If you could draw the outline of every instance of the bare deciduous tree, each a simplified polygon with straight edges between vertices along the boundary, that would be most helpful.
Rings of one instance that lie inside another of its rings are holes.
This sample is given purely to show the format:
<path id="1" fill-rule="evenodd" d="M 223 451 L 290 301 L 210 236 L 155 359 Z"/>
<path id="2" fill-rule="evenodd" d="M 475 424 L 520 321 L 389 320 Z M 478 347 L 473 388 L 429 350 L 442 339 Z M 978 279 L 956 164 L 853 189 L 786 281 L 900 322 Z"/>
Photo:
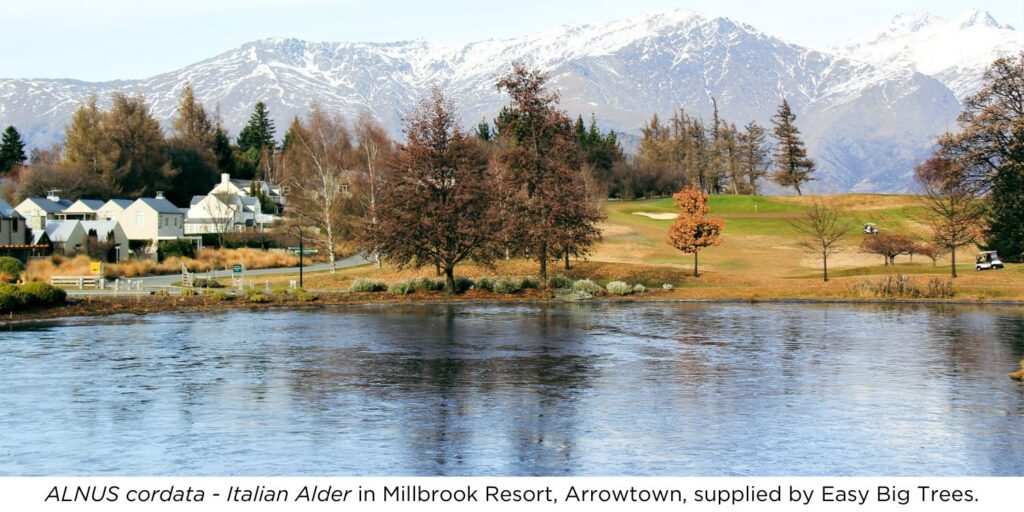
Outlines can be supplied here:
<path id="1" fill-rule="evenodd" d="M 327 114 L 319 105 L 314 103 L 307 118 L 299 125 L 286 153 L 288 176 L 283 182 L 290 188 L 289 213 L 301 223 L 316 229 L 307 233 L 321 243 L 328 255 L 331 273 L 336 273 L 336 250 L 346 222 L 345 211 L 350 197 L 349 188 L 350 168 L 353 152 L 350 134 L 342 117 Z"/>
<path id="2" fill-rule="evenodd" d="M 822 257 L 823 271 L 823 281 L 828 282 L 828 258 L 837 251 L 838 245 L 849 233 L 851 228 L 849 223 L 841 221 L 841 212 L 836 208 L 820 202 L 816 202 L 800 219 L 791 222 L 791 226 L 800 233 L 806 236 L 806 239 L 800 241 L 797 245 Z"/>

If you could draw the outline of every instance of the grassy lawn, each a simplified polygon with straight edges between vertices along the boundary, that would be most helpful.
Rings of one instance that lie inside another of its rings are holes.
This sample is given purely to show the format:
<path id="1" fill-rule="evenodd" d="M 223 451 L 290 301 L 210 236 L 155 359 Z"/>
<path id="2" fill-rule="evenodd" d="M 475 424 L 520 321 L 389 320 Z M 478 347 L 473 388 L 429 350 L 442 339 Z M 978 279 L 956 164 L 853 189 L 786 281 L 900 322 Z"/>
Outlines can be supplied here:
<path id="1" fill-rule="evenodd" d="M 875 222 L 881 231 L 923 239 L 927 233 L 923 220 L 927 213 L 917 197 L 903 195 L 855 194 L 826 197 L 784 197 L 712 196 L 709 202 L 711 214 L 724 218 L 723 244 L 700 252 L 700 278 L 692 278 L 693 256 L 680 253 L 666 244 L 666 233 L 673 220 L 653 218 L 638 213 L 667 214 L 676 212 L 671 198 L 630 201 L 610 201 L 607 205 L 607 220 L 602 224 L 603 238 L 586 261 L 574 262 L 572 270 L 564 270 L 560 261 L 550 263 L 550 274 L 565 274 L 575 278 L 589 277 L 602 284 L 612 280 L 641 283 L 660 292 L 663 284 L 672 284 L 673 291 L 664 293 L 669 298 L 716 299 L 826 298 L 861 298 L 857 291 L 867 283 L 895 274 L 909 275 L 923 285 L 930 279 L 949 280 L 949 259 L 940 259 L 937 266 L 923 256 L 899 256 L 895 266 L 884 266 L 881 257 L 860 252 L 857 248 L 863 236 L 861 229 L 865 222 Z M 831 282 L 821 281 L 821 260 L 798 246 L 801 236 L 791 225 L 816 201 L 825 199 L 843 210 L 843 221 L 850 223 L 851 233 L 829 263 Z M 974 248 L 958 250 L 958 278 L 955 283 L 956 298 L 985 300 L 994 299 L 1024 299 L 1024 265 L 1010 265 L 1003 271 L 976 272 L 972 266 Z M 366 277 L 388 281 L 433 276 L 433 268 L 412 269 L 378 268 L 368 265 L 338 271 L 335 275 L 316 273 L 306 275 L 306 288 L 325 290 L 345 290 L 355 278 Z M 492 268 L 466 263 L 459 266 L 456 274 L 468 277 L 534 275 L 537 271 L 536 261 L 500 261 Z M 295 275 L 270 278 L 274 286 L 285 286 Z"/>

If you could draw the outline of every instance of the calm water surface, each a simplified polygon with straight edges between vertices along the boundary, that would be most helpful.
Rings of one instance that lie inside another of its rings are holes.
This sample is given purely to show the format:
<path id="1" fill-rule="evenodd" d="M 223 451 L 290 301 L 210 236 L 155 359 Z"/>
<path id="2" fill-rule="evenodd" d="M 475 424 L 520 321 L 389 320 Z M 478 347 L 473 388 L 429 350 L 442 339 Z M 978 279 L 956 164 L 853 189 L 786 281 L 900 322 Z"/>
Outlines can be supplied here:
<path id="1" fill-rule="evenodd" d="M 484 305 L 337 308 L 308 311 L 239 311 L 80 319 L 18 327 L 0 333 L 0 474 L 254 475 L 1024 475 L 1024 385 L 1007 378 L 1024 352 L 1024 309 L 937 306 L 683 305 Z"/>

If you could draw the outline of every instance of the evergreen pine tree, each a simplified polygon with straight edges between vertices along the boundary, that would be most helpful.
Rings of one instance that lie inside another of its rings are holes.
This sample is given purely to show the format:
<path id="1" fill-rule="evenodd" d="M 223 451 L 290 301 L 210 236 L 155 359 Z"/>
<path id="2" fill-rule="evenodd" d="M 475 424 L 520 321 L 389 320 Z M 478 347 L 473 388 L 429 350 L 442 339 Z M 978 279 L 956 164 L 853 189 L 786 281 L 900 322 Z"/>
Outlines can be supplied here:
<path id="1" fill-rule="evenodd" d="M 235 174 L 235 165 L 233 149 L 226 131 L 218 122 L 213 131 L 213 137 L 211 145 L 211 149 L 216 157 L 216 164 L 221 173 Z"/>
<path id="2" fill-rule="evenodd" d="M 284 151 L 288 150 L 296 140 L 301 130 L 301 122 L 297 115 L 293 119 L 291 124 L 285 134 L 283 141 L 281 150 Z"/>
<path id="3" fill-rule="evenodd" d="M 773 134 L 777 141 L 776 154 L 776 172 L 772 176 L 775 182 L 784 187 L 793 187 L 798 195 L 802 195 L 800 185 L 815 179 L 812 175 L 815 169 L 815 163 L 808 158 L 804 144 L 799 135 L 799 131 L 794 124 L 796 116 L 790 108 L 787 101 L 783 100 L 776 115 L 771 118 L 774 124 Z"/>
<path id="4" fill-rule="evenodd" d="M 989 226 L 986 234 L 987 248 L 998 252 L 1006 261 L 1024 262 L 1024 126 L 1017 125 L 1011 132 L 1011 141 L 1007 146 L 1008 151 L 1005 159 L 993 179 L 989 209 Z"/>
<path id="5" fill-rule="evenodd" d="M 22 165 L 26 160 L 25 150 L 25 145 L 21 138 L 20 134 L 14 126 L 8 126 L 3 133 L 0 143 L 0 174 L 7 173 L 16 165 Z"/>
<path id="6" fill-rule="evenodd" d="M 491 141 L 494 137 L 489 123 L 484 119 L 480 121 L 477 127 L 476 135 L 479 140 L 483 142 L 487 142 Z"/>
<path id="7" fill-rule="evenodd" d="M 274 137 L 275 133 L 275 128 L 266 106 L 261 100 L 255 106 L 254 111 L 246 125 L 239 134 L 237 144 L 242 153 L 251 154 L 250 150 L 256 149 L 255 154 L 259 155 L 260 151 L 265 148 L 274 149 L 275 141 Z"/>

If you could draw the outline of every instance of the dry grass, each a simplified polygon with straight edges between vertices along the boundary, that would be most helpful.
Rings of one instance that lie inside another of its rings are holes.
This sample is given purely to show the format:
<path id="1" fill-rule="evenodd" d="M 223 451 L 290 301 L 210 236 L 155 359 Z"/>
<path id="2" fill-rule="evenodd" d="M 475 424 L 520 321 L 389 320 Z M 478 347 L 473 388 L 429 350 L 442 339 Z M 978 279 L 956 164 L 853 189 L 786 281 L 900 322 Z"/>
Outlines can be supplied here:
<path id="1" fill-rule="evenodd" d="M 151 275 L 171 274 L 180 272 L 183 264 L 192 272 L 205 272 L 215 269 L 227 268 L 237 263 L 243 264 L 247 269 L 257 269 L 295 266 L 299 263 L 297 256 L 281 251 L 264 251 L 244 248 L 246 249 L 202 249 L 194 259 L 172 257 L 158 263 L 150 260 L 130 260 L 115 264 L 108 264 L 104 266 L 105 277 L 112 279 L 120 277 L 137 277 Z M 25 275 L 26 281 L 39 281 L 48 282 L 52 276 L 74 276 L 89 275 L 90 259 L 82 254 L 69 259 L 59 256 L 48 259 L 30 261 L 26 268 Z"/>

